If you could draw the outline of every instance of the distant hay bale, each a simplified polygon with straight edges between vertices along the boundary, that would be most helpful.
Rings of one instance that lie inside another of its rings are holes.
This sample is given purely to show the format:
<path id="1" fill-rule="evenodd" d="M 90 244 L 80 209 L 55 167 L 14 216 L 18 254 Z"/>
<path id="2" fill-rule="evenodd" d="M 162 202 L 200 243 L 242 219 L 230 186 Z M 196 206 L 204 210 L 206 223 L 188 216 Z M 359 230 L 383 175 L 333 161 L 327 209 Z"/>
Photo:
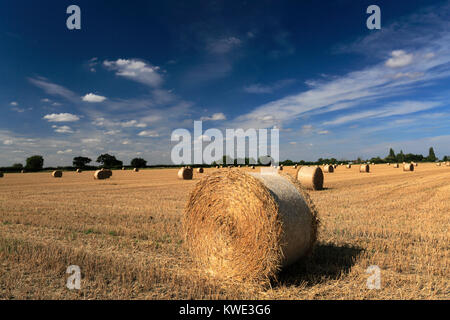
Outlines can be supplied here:
<path id="1" fill-rule="evenodd" d="M 62 178 L 63 172 L 59 170 L 54 171 L 52 172 L 52 176 L 56 178 Z"/>
<path id="2" fill-rule="evenodd" d="M 413 163 L 416 168 L 418 165 L 418 163 Z"/>
<path id="3" fill-rule="evenodd" d="M 399 164 L 397 163 L 396 163 L 392 166 L 395 168 L 399 168 Z"/>
<path id="4" fill-rule="evenodd" d="M 77 169 L 76 172 L 77 173 L 82 173 L 82 170 L 81 169 Z"/>
<path id="5" fill-rule="evenodd" d="M 181 168 L 178 172 L 178 178 L 180 179 L 187 180 L 191 180 L 193 177 L 193 170 L 190 168 Z"/>
<path id="6" fill-rule="evenodd" d="M 450 162 L 446 162 L 446 166 L 450 166 Z"/>
<path id="7" fill-rule="evenodd" d="M 255 169 L 255 166 L 253 165 L 252 164 L 251 169 Z"/>
<path id="8" fill-rule="evenodd" d="M 369 173 L 370 171 L 370 166 L 367 164 L 362 164 L 360 167 L 360 172 L 363 173 Z"/>
<path id="9" fill-rule="evenodd" d="M 266 281 L 276 277 L 280 269 L 291 264 L 310 253 L 317 238 L 317 215 L 314 205 L 300 184 L 289 175 L 248 173 L 237 170 L 215 172 L 199 181 L 191 193 L 184 211 L 183 222 L 185 241 L 193 257 L 207 273 L 219 278 L 225 278 L 241 281 Z"/>
<path id="10" fill-rule="evenodd" d="M 403 171 L 414 171 L 414 164 L 411 163 L 407 164 L 409 163 L 403 165 Z"/>
<path id="11" fill-rule="evenodd" d="M 21 173 L 26 173 L 26 171 L 25 170 L 21 170 Z"/>
<path id="12" fill-rule="evenodd" d="M 351 164 L 347 164 L 346 167 L 347 169 L 351 169 L 352 165 Z"/>
<path id="13" fill-rule="evenodd" d="M 94 179 L 101 180 L 105 179 L 109 179 L 111 177 L 112 173 L 110 170 L 101 169 L 94 172 Z"/>
<path id="14" fill-rule="evenodd" d="M 215 167 L 216 169 L 220 167 L 218 166 Z"/>
<path id="15" fill-rule="evenodd" d="M 436 166 L 441 166 L 441 163 L 438 162 L 437 164 L 436 162 Z"/>
<path id="16" fill-rule="evenodd" d="M 323 172 L 328 173 L 333 173 L 334 171 L 334 167 L 331 165 L 325 165 L 323 171 Z"/>
<path id="17" fill-rule="evenodd" d="M 297 169 L 297 164 L 296 164 L 292 167 L 295 169 Z"/>
<path id="18" fill-rule="evenodd" d="M 139 172 L 139 168 L 135 168 L 134 167 L 133 172 Z"/>
<path id="19" fill-rule="evenodd" d="M 390 163 L 387 163 L 388 166 L 390 166 Z"/>
<path id="20" fill-rule="evenodd" d="M 296 177 L 297 179 L 304 188 L 316 190 L 322 190 L 323 188 L 324 176 L 322 171 L 320 168 L 303 166 L 297 170 Z"/>
<path id="21" fill-rule="evenodd" d="M 203 173 L 204 171 L 204 169 L 202 168 L 198 168 L 197 171 L 197 173 Z"/>
<path id="22" fill-rule="evenodd" d="M 277 170 L 282 171 L 283 170 L 283 166 L 281 165 L 277 167 Z"/>
<path id="23" fill-rule="evenodd" d="M 338 165 L 336 163 L 335 165 L 334 163 L 333 168 L 336 169 Z"/>
<path id="24" fill-rule="evenodd" d="M 0 172 L 0 178 L 3 178 L 4 176 L 3 172 Z"/>
<path id="25" fill-rule="evenodd" d="M 122 167 L 122 170 L 125 170 L 125 167 Z"/>

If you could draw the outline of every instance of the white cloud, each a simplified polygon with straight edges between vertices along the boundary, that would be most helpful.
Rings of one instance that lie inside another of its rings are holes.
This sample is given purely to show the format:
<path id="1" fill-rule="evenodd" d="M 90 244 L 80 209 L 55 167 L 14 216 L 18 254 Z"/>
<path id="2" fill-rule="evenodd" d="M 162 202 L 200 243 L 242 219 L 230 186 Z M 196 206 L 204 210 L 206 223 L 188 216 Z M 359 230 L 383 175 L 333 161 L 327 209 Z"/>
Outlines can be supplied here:
<path id="1" fill-rule="evenodd" d="M 13 141 L 11 140 L 4 140 L 3 143 L 5 145 L 12 145 L 13 143 Z"/>
<path id="2" fill-rule="evenodd" d="M 138 135 L 138 136 L 145 137 L 159 137 L 159 134 L 155 131 L 151 130 L 147 130 L 145 131 L 141 131 Z"/>
<path id="3" fill-rule="evenodd" d="M 329 134 L 329 131 L 327 130 L 323 130 L 316 132 L 321 135 Z"/>
<path id="4" fill-rule="evenodd" d="M 393 68 L 397 68 L 406 66 L 412 63 L 413 61 L 413 55 L 411 54 L 407 54 L 405 51 L 401 50 L 395 50 L 391 52 L 391 58 L 388 59 L 385 64 L 389 67 Z"/>
<path id="5" fill-rule="evenodd" d="M 105 101 L 107 98 L 103 96 L 92 94 L 94 93 L 89 93 L 82 97 L 82 100 L 86 102 L 95 103 L 99 103 Z"/>
<path id="6" fill-rule="evenodd" d="M 140 60 L 132 59 L 119 59 L 115 61 L 111 61 L 105 60 L 103 64 L 107 69 L 111 70 L 116 71 L 116 75 L 127 78 L 131 80 L 145 84 L 152 87 L 159 87 L 162 82 L 162 77 L 158 72 L 160 68 L 157 66 L 153 66 L 144 62 Z"/>
<path id="7" fill-rule="evenodd" d="M 91 144 L 100 142 L 100 139 L 94 138 L 85 138 L 87 139 L 83 139 L 81 140 L 83 144 Z"/>
<path id="8" fill-rule="evenodd" d="M 47 98 L 43 98 L 45 99 L 41 99 L 41 101 L 47 103 L 51 102 L 51 100 Z"/>
<path id="9" fill-rule="evenodd" d="M 248 93 L 258 94 L 262 94 L 273 93 L 273 92 L 289 85 L 295 82 L 295 80 L 293 79 L 284 79 L 286 80 L 281 80 L 269 85 L 263 85 L 258 83 L 247 86 L 244 87 L 244 91 Z"/>
<path id="10" fill-rule="evenodd" d="M 121 123 L 121 126 L 125 128 L 129 127 L 144 128 L 147 126 L 145 123 L 139 123 L 138 121 L 134 120 L 129 120 L 131 121 L 126 121 Z"/>
<path id="11" fill-rule="evenodd" d="M 207 49 L 210 53 L 217 54 L 225 54 L 232 50 L 234 48 L 240 45 L 242 42 L 241 40 L 235 37 L 227 37 L 229 38 L 224 38 L 216 40 L 210 41 L 207 45 Z"/>
<path id="12" fill-rule="evenodd" d="M 57 151 L 57 154 L 68 154 L 72 153 L 73 150 L 71 149 L 66 149 L 68 150 L 61 151 Z"/>
<path id="13" fill-rule="evenodd" d="M 18 106 L 18 103 L 15 101 L 14 101 L 9 104 L 12 106 Z"/>
<path id="14" fill-rule="evenodd" d="M 201 117 L 200 120 L 203 121 L 213 121 L 226 120 L 226 116 L 222 113 L 214 113 L 212 116 L 208 117 Z"/>
<path id="15" fill-rule="evenodd" d="M 58 133 L 73 133 L 73 130 L 68 126 L 55 126 L 55 125 L 51 127 L 55 129 L 54 131 Z"/>
<path id="16" fill-rule="evenodd" d="M 79 120 L 80 118 L 76 115 L 68 113 L 61 113 L 57 114 L 48 114 L 42 118 L 50 122 L 74 122 Z"/>

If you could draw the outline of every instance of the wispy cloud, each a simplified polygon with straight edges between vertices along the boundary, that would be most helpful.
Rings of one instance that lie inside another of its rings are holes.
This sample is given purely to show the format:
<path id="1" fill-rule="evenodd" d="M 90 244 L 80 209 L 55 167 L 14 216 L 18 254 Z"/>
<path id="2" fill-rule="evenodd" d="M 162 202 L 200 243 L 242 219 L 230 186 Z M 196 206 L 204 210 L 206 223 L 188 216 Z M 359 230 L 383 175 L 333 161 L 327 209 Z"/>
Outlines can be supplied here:
<path id="1" fill-rule="evenodd" d="M 115 71 L 117 76 L 122 77 L 147 85 L 151 87 L 158 87 L 162 84 L 163 80 L 162 76 L 159 72 L 160 68 L 157 66 L 153 66 L 141 60 L 133 59 L 119 59 L 115 61 L 104 60 L 103 64 L 107 69 Z"/>
<path id="2" fill-rule="evenodd" d="M 205 121 L 213 121 L 226 120 L 226 116 L 222 113 L 215 113 L 211 116 L 205 116 L 200 118 L 200 120 Z"/>
<path id="3" fill-rule="evenodd" d="M 60 113 L 58 114 L 49 114 L 44 116 L 43 119 L 44 119 L 50 122 L 74 122 L 80 120 L 79 116 L 73 114 L 67 113 Z"/>

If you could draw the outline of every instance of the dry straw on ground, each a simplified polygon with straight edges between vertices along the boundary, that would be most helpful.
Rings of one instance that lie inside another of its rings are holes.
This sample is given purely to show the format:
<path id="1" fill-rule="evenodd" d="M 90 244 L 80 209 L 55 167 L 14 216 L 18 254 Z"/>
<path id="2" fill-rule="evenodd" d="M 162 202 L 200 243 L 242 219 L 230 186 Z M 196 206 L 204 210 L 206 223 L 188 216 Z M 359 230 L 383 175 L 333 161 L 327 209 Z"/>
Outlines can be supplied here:
<path id="1" fill-rule="evenodd" d="M 320 168 L 303 166 L 298 169 L 296 175 L 297 179 L 304 188 L 316 190 L 322 190 L 323 188 L 324 176 L 322 171 Z"/>
<path id="2" fill-rule="evenodd" d="M 193 177 L 193 170 L 190 168 L 186 168 L 182 167 L 178 172 L 178 178 L 180 179 L 187 180 L 191 180 Z"/>
<path id="3" fill-rule="evenodd" d="M 63 174 L 63 172 L 59 170 L 54 171 L 52 172 L 52 176 L 56 178 L 61 178 Z"/>
<path id="4" fill-rule="evenodd" d="M 403 171 L 414 171 L 414 164 L 411 163 L 407 164 L 409 163 L 403 165 Z"/>
<path id="5" fill-rule="evenodd" d="M 334 167 L 331 165 L 325 165 L 324 168 L 323 172 L 328 173 L 333 173 L 334 171 Z"/>
<path id="6" fill-rule="evenodd" d="M 367 164 L 362 164 L 360 167 L 360 172 L 363 173 L 369 173 L 370 171 L 370 166 Z"/>
<path id="7" fill-rule="evenodd" d="M 186 243 L 192 255 L 200 264 L 204 270 L 215 277 L 247 281 L 266 281 L 275 277 L 281 268 L 291 264 L 311 251 L 317 237 L 317 216 L 315 208 L 307 194 L 298 182 L 289 175 L 248 173 L 232 170 L 216 172 L 202 179 L 191 193 L 184 214 L 184 231 Z"/>

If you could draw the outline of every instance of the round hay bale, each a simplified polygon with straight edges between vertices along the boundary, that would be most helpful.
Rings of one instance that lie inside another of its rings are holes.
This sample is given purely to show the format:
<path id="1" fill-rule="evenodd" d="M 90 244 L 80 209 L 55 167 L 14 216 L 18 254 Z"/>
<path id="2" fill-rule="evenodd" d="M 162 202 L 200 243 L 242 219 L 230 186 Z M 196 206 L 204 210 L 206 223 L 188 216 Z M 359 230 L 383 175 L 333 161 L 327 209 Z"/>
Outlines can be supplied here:
<path id="1" fill-rule="evenodd" d="M 418 163 L 413 163 L 416 168 L 418 165 Z"/>
<path id="2" fill-rule="evenodd" d="M 21 170 L 21 173 L 25 173 L 26 171 L 25 170 Z"/>
<path id="3" fill-rule="evenodd" d="M 59 170 L 54 171 L 52 172 L 52 176 L 56 178 L 62 178 L 63 172 Z"/>
<path id="4" fill-rule="evenodd" d="M 107 170 L 102 169 L 94 172 L 94 179 L 101 180 L 111 178 L 109 177 L 113 174 Z"/>
<path id="5" fill-rule="evenodd" d="M 441 166 L 441 163 L 436 163 L 436 166 Z"/>
<path id="6" fill-rule="evenodd" d="M 82 170 L 81 169 L 77 169 L 76 172 L 77 173 L 82 173 Z"/>
<path id="7" fill-rule="evenodd" d="M 197 173 L 203 173 L 204 171 L 204 169 L 202 168 L 197 168 Z"/>
<path id="8" fill-rule="evenodd" d="M 316 190 L 322 190 L 323 188 L 324 176 L 322 171 L 320 168 L 303 166 L 298 169 L 296 175 L 297 179 L 304 188 Z"/>
<path id="9" fill-rule="evenodd" d="M 122 170 L 126 170 L 125 167 L 122 167 Z"/>
<path id="10" fill-rule="evenodd" d="M 396 163 L 392 166 L 395 168 L 399 168 L 399 164 L 397 163 Z"/>
<path id="11" fill-rule="evenodd" d="M 334 167 L 331 165 L 325 165 L 323 171 L 323 172 L 328 173 L 333 173 L 334 171 Z"/>
<path id="12" fill-rule="evenodd" d="M 193 170 L 190 168 L 181 168 L 178 172 L 178 178 L 180 179 L 187 180 L 191 180 L 193 177 Z"/>
<path id="13" fill-rule="evenodd" d="M 360 172 L 363 173 L 369 173 L 370 171 L 370 166 L 367 164 L 362 164 L 360 167 Z"/>
<path id="14" fill-rule="evenodd" d="M 390 166 L 390 163 L 387 163 L 388 166 Z"/>
<path id="15" fill-rule="evenodd" d="M 134 167 L 133 172 L 139 172 L 139 168 L 135 168 Z"/>
<path id="16" fill-rule="evenodd" d="M 347 169 L 351 169 L 352 165 L 351 164 L 347 164 L 346 167 Z"/>
<path id="17" fill-rule="evenodd" d="M 4 176 L 3 172 L 0 172 L 0 178 L 3 178 Z"/>
<path id="18" fill-rule="evenodd" d="M 282 171 L 283 170 L 283 166 L 279 166 L 278 165 L 277 170 Z"/>
<path id="19" fill-rule="evenodd" d="M 220 167 L 218 166 L 215 167 L 216 169 Z"/>
<path id="20" fill-rule="evenodd" d="M 317 213 L 311 200 L 299 183 L 289 175 L 249 173 L 233 170 L 229 171 L 219 171 L 205 177 L 197 183 L 185 208 L 183 220 L 185 241 L 192 255 L 205 271 L 219 278 L 248 281 L 266 281 L 276 276 L 281 267 L 289 265 L 310 253 L 317 238 Z"/>
<path id="21" fill-rule="evenodd" d="M 450 166 L 450 162 L 446 162 L 446 166 Z"/>
<path id="22" fill-rule="evenodd" d="M 408 164 L 404 164 L 403 167 L 403 171 L 414 171 L 414 164 L 410 163 Z"/>

